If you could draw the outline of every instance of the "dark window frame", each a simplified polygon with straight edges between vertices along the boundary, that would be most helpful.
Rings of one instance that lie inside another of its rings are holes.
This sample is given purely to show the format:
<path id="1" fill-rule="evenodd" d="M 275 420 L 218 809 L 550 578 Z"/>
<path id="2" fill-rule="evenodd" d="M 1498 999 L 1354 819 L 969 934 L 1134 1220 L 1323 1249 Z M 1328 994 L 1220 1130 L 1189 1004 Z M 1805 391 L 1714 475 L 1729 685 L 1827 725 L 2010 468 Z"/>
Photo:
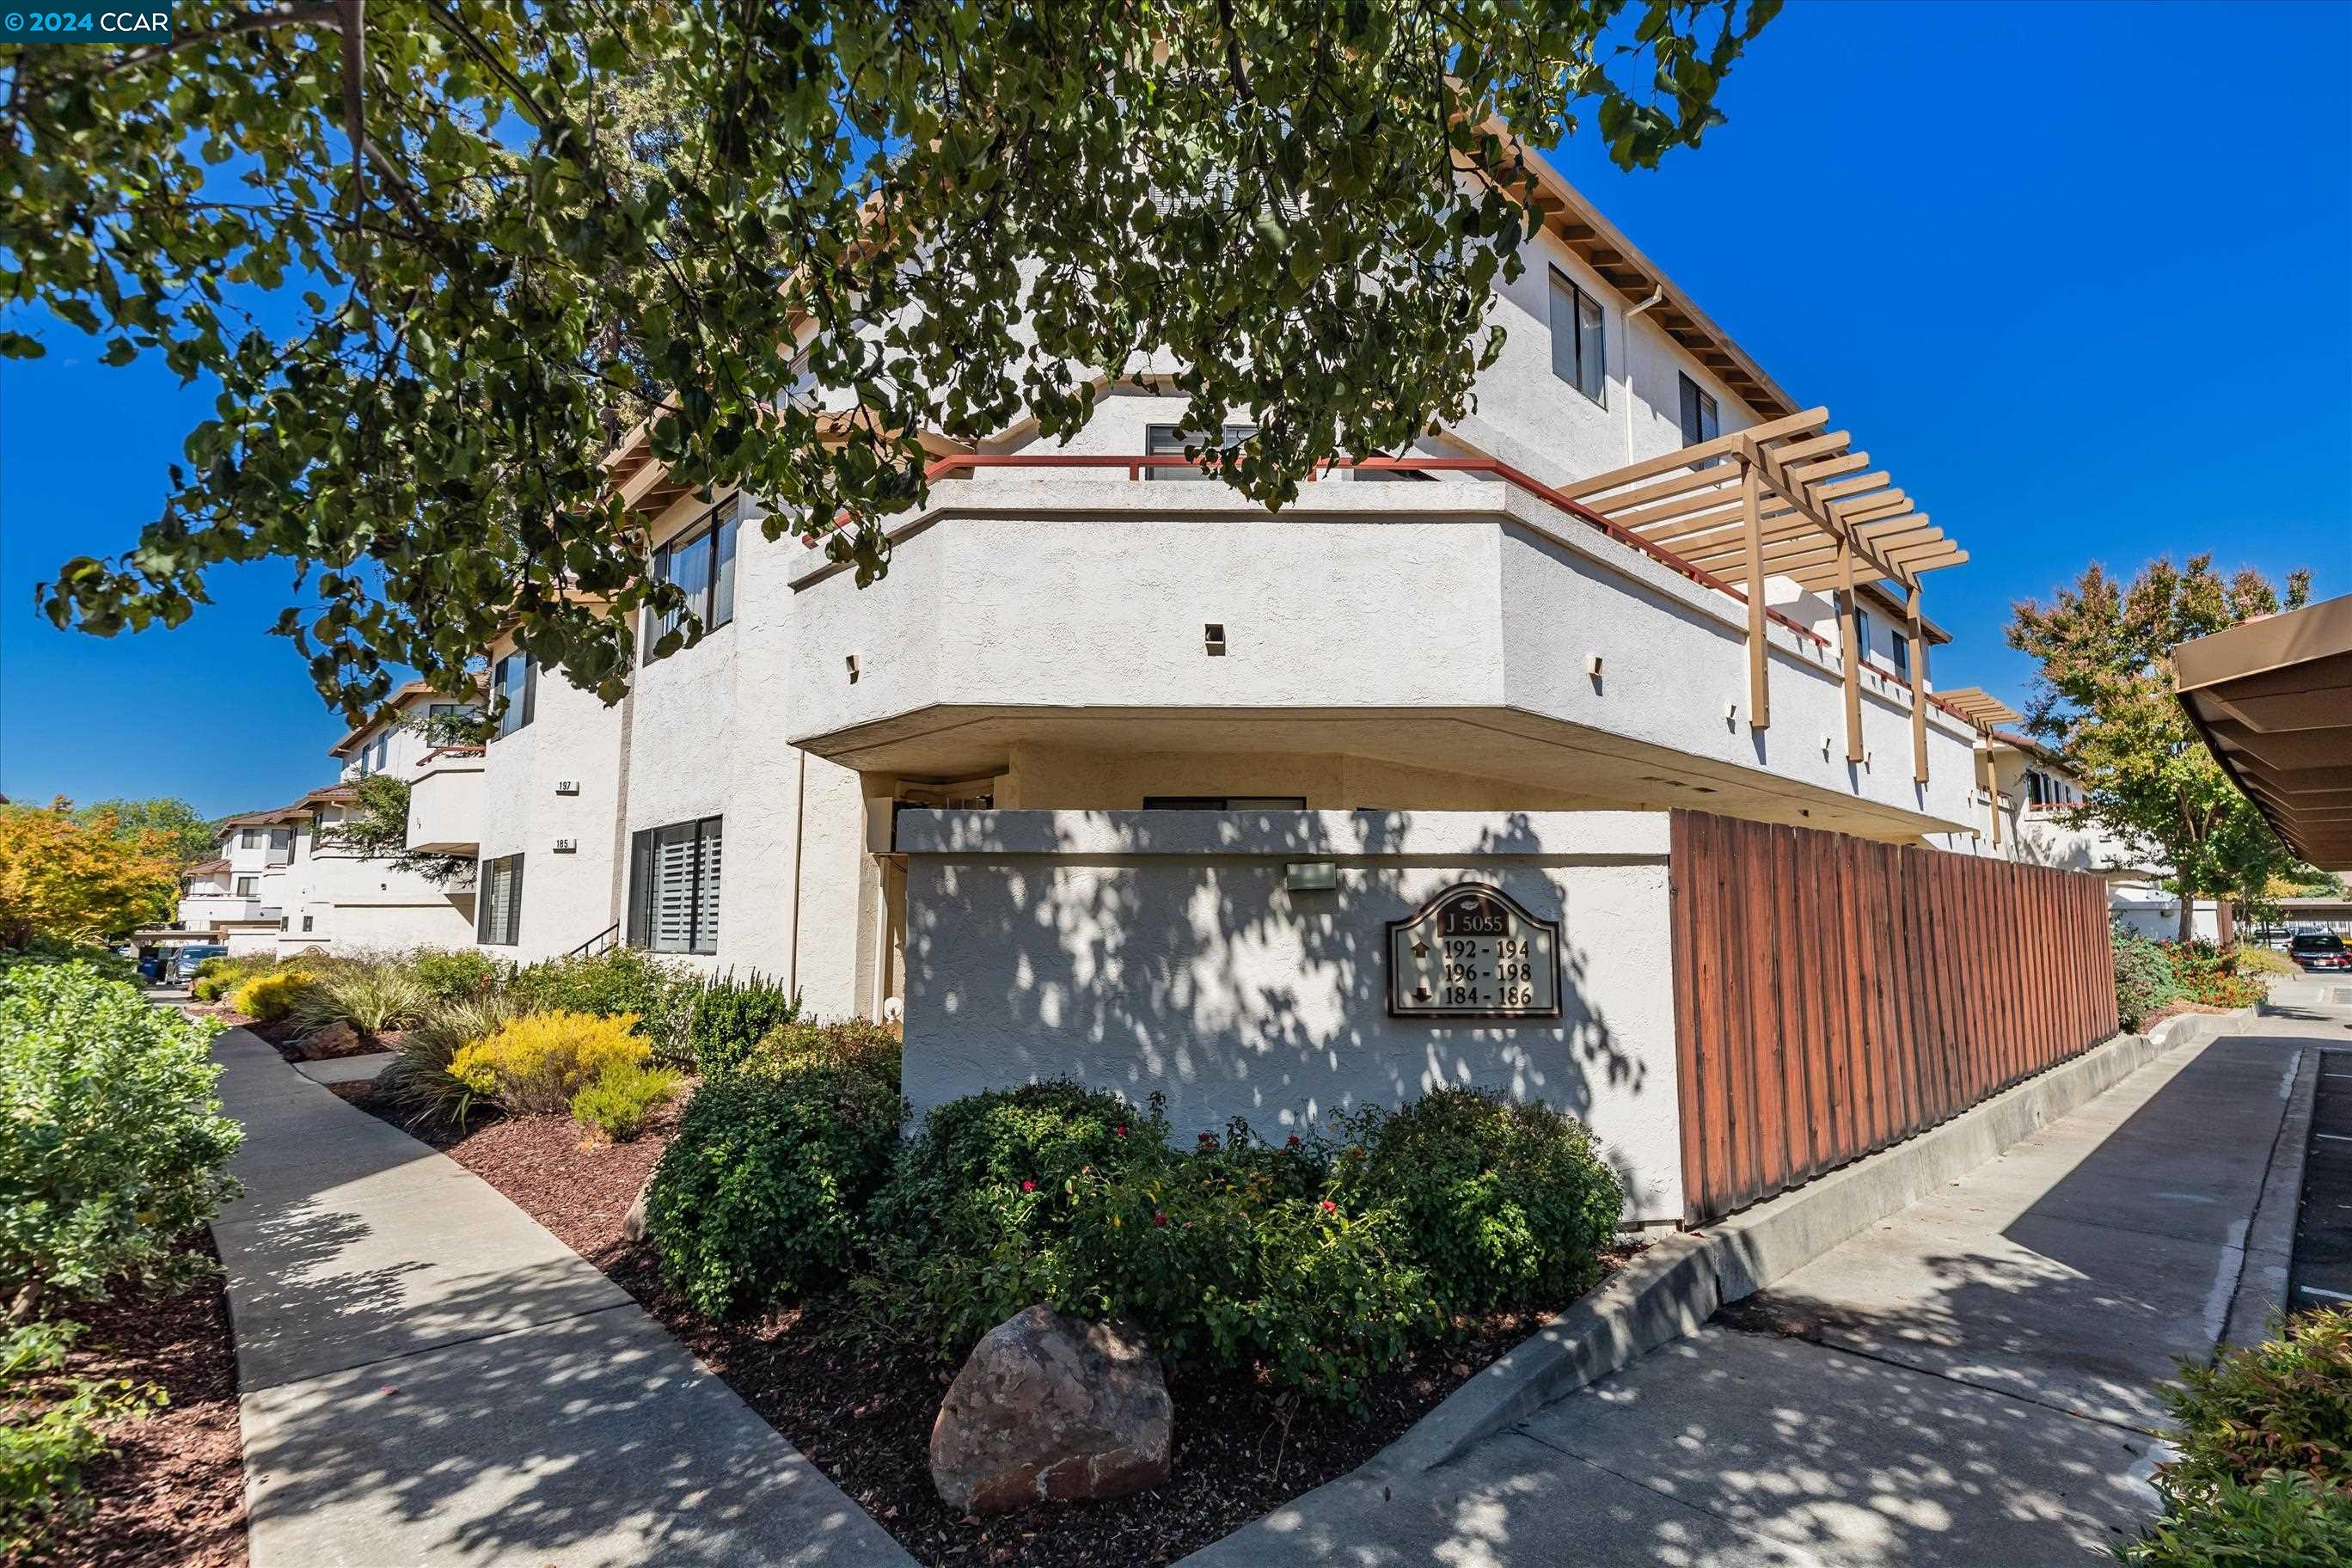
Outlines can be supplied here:
<path id="1" fill-rule="evenodd" d="M 1892 633 L 1893 661 L 1897 677 L 1907 682 L 1911 678 L 1911 639 L 1906 632 L 1896 630 Z"/>
<path id="2" fill-rule="evenodd" d="M 1180 456 L 1193 443 L 1194 434 L 1182 426 L 1169 424 L 1146 424 L 1146 455 L 1157 457 Z M 1232 448 L 1255 437 L 1262 426 L 1255 423 L 1223 425 L 1215 445 L 1220 450 Z M 1141 471 L 1144 479 L 1196 480 L 1209 477 L 1197 466 L 1187 468 L 1160 468 L 1146 466 Z M 1201 441 L 1204 450 L 1209 443 Z"/>
<path id="3" fill-rule="evenodd" d="M 689 610 L 700 620 L 706 636 L 731 623 L 733 617 L 741 515 L 740 494 L 717 504 L 701 517 L 653 550 L 648 569 L 655 580 L 671 582 L 677 554 L 708 542 L 709 551 L 703 581 L 692 603 L 675 615 L 665 615 L 647 605 L 641 618 L 641 663 L 651 663 L 653 643 L 680 624 L 685 610 Z"/>
<path id="4" fill-rule="evenodd" d="M 723 912 L 724 867 L 723 814 L 717 814 L 636 830 L 631 835 L 630 872 L 625 944 L 646 952 L 698 956 L 715 955 L 719 917 Z M 694 834 L 689 852 L 687 924 L 688 946 L 661 948 L 654 943 L 657 879 L 655 874 L 655 851 L 659 836 L 690 828 Z M 707 946 L 698 944 L 704 923 L 706 845 L 717 844 L 719 859 L 717 891 L 712 892 Z"/>
<path id="5" fill-rule="evenodd" d="M 503 696 L 505 701 L 492 740 L 504 738 L 527 727 L 535 720 L 536 661 L 519 647 L 494 662 L 491 673 L 491 700 L 495 707 Z M 520 695 L 514 693 L 514 677 L 509 672 L 517 667 L 521 670 Z"/>
<path id="6" fill-rule="evenodd" d="M 1703 387 L 1685 372 L 1678 372 L 1680 398 L 1679 421 L 1685 447 L 1695 446 L 1717 437 L 1721 433 L 1721 400 Z"/>
<path id="7" fill-rule="evenodd" d="M 1607 310 L 1597 298 L 1587 293 L 1571 277 L 1556 266 L 1549 269 L 1547 312 L 1552 344 L 1551 365 L 1555 376 L 1602 408 L 1608 407 Z M 1553 308 L 1561 302 L 1564 289 L 1569 315 L 1566 372 L 1563 367 L 1561 322 L 1549 319 Z M 1595 318 L 1588 357 L 1585 315 L 1588 306 Z"/>
<path id="8" fill-rule="evenodd" d="M 258 873 L 238 875 L 233 879 L 231 896 L 238 898 L 257 897 L 257 888 Z"/>
<path id="9" fill-rule="evenodd" d="M 519 945 L 521 901 L 524 885 L 524 853 L 517 852 L 483 861 L 477 890 L 477 942 L 478 945 L 512 946 Z M 505 915 L 502 931 L 495 933 L 490 927 L 498 901 L 494 891 L 501 876 L 508 878 Z"/>

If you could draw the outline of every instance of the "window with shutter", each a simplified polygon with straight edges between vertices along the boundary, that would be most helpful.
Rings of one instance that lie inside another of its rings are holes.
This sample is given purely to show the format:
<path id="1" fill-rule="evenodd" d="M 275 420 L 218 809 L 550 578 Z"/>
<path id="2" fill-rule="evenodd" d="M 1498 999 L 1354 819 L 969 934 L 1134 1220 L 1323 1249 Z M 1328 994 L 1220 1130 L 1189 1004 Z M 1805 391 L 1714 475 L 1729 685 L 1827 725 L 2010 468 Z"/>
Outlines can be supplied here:
<path id="1" fill-rule="evenodd" d="M 489 945 L 516 945 L 519 942 L 523 856 L 519 853 L 488 860 L 482 870 L 478 894 L 478 942 Z"/>
<path id="2" fill-rule="evenodd" d="M 633 836 L 628 934 L 631 943 L 657 952 L 715 953 L 719 921 L 721 818 L 715 816 L 640 831 Z"/>

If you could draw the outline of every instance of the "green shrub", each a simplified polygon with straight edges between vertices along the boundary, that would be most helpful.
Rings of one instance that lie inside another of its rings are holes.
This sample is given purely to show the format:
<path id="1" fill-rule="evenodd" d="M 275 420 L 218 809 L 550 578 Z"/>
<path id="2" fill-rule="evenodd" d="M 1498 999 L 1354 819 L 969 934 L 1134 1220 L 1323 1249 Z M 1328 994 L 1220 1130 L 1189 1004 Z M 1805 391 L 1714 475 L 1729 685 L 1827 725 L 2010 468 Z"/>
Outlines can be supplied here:
<path id="1" fill-rule="evenodd" d="M 238 983 L 234 977 L 219 974 L 199 974 L 191 984 L 191 996 L 194 1001 L 207 1003 L 219 1001 L 225 990 Z"/>
<path id="2" fill-rule="evenodd" d="M 396 1054 L 374 1080 L 375 1094 L 408 1112 L 415 1121 L 462 1125 L 479 1096 L 449 1070 L 457 1052 L 471 1043 L 491 1037 L 517 1016 L 512 1005 L 495 992 L 473 997 L 430 1004 L 404 1034 Z"/>
<path id="3" fill-rule="evenodd" d="M 323 1028 L 341 1021 L 371 1037 L 408 1026 L 419 1019 L 433 998 L 408 966 L 389 959 L 345 960 L 324 967 L 311 978 L 313 983 L 297 992 L 285 1015 L 288 1020 L 307 1030 Z"/>
<path id="4" fill-rule="evenodd" d="M 1199 1133 L 1191 1151 L 1170 1148 L 1164 1111 L 1063 1082 L 975 1095 L 935 1109 L 896 1162 L 887 1187 L 868 1211 L 877 1271 L 858 1286 L 871 1310 L 952 1355 L 1034 1300 L 1087 1316 L 1122 1315 L 1143 1325 L 1163 1357 L 1217 1369 L 1255 1368 L 1278 1385 L 1347 1404 L 1360 1402 L 1365 1379 L 1443 1328 L 1443 1318 L 1401 1217 L 1391 1207 L 1353 1208 L 1330 1191 L 1328 1149 L 1297 1138 L 1269 1149 L 1237 1121 L 1223 1135 Z"/>
<path id="5" fill-rule="evenodd" d="M 276 970 L 241 981 L 230 994 L 230 1010 L 262 1023 L 277 1023 L 287 1018 L 296 1005 L 316 984 L 312 975 L 301 970 Z"/>
<path id="6" fill-rule="evenodd" d="M 461 1047 L 450 1059 L 447 1075 L 476 1095 L 516 1114 L 557 1114 L 570 1110 L 573 1096 L 614 1065 L 642 1066 L 650 1055 L 649 1045 L 633 1031 L 637 1020 L 630 1014 L 608 1017 L 561 1011 L 516 1016 L 489 1036 Z"/>
<path id="7" fill-rule="evenodd" d="M 2117 921 L 2110 926 L 2119 1021 L 2125 1030 L 2137 1030 L 2149 1016 L 2180 998 L 2171 964 L 2159 944 Z"/>
<path id="8" fill-rule="evenodd" d="M 2315 1310 L 2293 1317 L 2263 1344 L 2229 1352 L 2210 1366 L 2184 1361 L 2178 1386 L 2164 1391 L 2178 1428 L 2172 1436 L 2178 1456 L 2158 1468 L 2155 1481 L 2167 1501 L 2167 1515 L 2115 1554 L 2136 1568 L 2205 1568 L 2210 1564 L 2306 1564 L 2352 1568 L 2352 1310 Z"/>
<path id="9" fill-rule="evenodd" d="M 133 985 L 102 979 L 83 965 L 27 966 L 0 975 L 0 1298 L 26 1304 L 48 1295 L 98 1297 L 132 1270 L 160 1281 L 187 1271 L 185 1257 L 171 1251 L 175 1238 L 213 1217 L 238 1189 L 223 1167 L 243 1136 L 236 1123 L 220 1115 L 208 1043 L 216 1027 L 150 1005 Z"/>
<path id="10" fill-rule="evenodd" d="M 694 982 L 638 950 L 620 947 L 597 954 L 544 961 L 520 969 L 508 984 L 507 994 L 521 1012 L 568 1012 L 606 1016 L 628 1015 L 641 1020 L 655 1017 L 663 1011 L 671 995 Z"/>
<path id="11" fill-rule="evenodd" d="M 795 1022 L 801 1015 L 797 994 L 754 976 L 744 982 L 727 976 L 694 989 L 687 1023 L 688 1052 L 696 1068 L 706 1075 L 732 1069 L 770 1032 Z"/>
<path id="12" fill-rule="evenodd" d="M 1370 1107 L 1344 1123 L 1352 1143 L 1337 1163 L 1335 1189 L 1353 1208 L 1393 1208 L 1447 1310 L 1473 1311 L 1563 1299 L 1589 1288 L 1599 1275 L 1598 1253 L 1614 1235 L 1623 1206 L 1622 1190 L 1582 1125 L 1538 1103 L 1521 1103 L 1491 1093 L 1452 1088 L 1436 1089 L 1394 1113 Z"/>
<path id="13" fill-rule="evenodd" d="M 595 1079 L 578 1090 L 569 1103 L 574 1120 L 614 1142 L 633 1142 L 641 1132 L 653 1111 L 675 1100 L 684 1079 L 676 1069 L 638 1062 L 610 1062 Z"/>
<path id="14" fill-rule="evenodd" d="M 2293 960 L 2274 947 L 2264 947 L 2244 941 L 2229 951 L 2240 974 L 2300 974 Z"/>
<path id="15" fill-rule="evenodd" d="M 797 1019 L 774 1027 L 745 1053 L 736 1066 L 740 1071 L 771 1073 L 800 1067 L 831 1065 L 863 1073 L 894 1090 L 899 1081 L 903 1039 L 897 1026 L 853 1018 L 821 1024 Z"/>
<path id="16" fill-rule="evenodd" d="M 2305 1477 L 2277 1473 L 2253 1487 L 2233 1481 L 2221 1484 L 2194 1507 L 2184 1509 L 2168 1495 L 2168 1510 L 2138 1539 L 2113 1549 L 2118 1562 L 2137 1568 L 2352 1568 L 2352 1499 L 2321 1490 Z"/>
<path id="17" fill-rule="evenodd" d="M 79 1324 L 58 1321 L 29 1323 L 0 1334 L 0 1554 L 32 1550 L 59 1526 L 87 1519 L 91 1505 L 81 1494 L 83 1468 L 105 1451 L 100 1426 L 145 1414 L 162 1400 L 152 1384 L 132 1385 L 118 1380 L 104 1383 L 63 1375 L 69 1347 L 82 1331 Z"/>
<path id="18" fill-rule="evenodd" d="M 2268 992 L 2263 982 L 2237 973 L 2238 949 L 2220 949 L 2213 943 L 2199 940 L 2187 942 L 2167 942 L 2159 945 L 2170 966 L 2177 989 L 2181 998 L 2201 1005 L 2232 1008 L 2249 1005 L 2263 999 Z"/>
<path id="19" fill-rule="evenodd" d="M 689 1101 L 654 1174 L 647 1195 L 647 1227 L 667 1281 L 707 1315 L 720 1316 L 761 1308 L 835 1279 L 850 1268 L 860 1244 L 860 1212 L 888 1170 L 905 1110 L 897 1091 L 856 1070 L 807 1065 L 761 1075 L 728 1074 L 708 1080 Z"/>
<path id="20" fill-rule="evenodd" d="M 2287 1320 L 2275 1336 L 2257 1346 L 2233 1351 L 2211 1365 L 2184 1364 L 2178 1389 L 2167 1390 L 2166 1400 L 2180 1429 L 2176 1440 L 2180 1455 L 2165 1468 L 2168 1481 L 2181 1491 L 2231 1478 L 2250 1484 L 2273 1469 L 2303 1472 L 2322 1487 L 2352 1496 L 2352 1310 L 2306 1311 Z"/>
<path id="21" fill-rule="evenodd" d="M 433 1000 L 456 1001 L 477 998 L 496 989 L 507 967 L 498 961 L 471 949 L 442 950 L 420 950 L 409 958 L 406 963 L 415 981 Z"/>
<path id="22" fill-rule="evenodd" d="M 17 950 L 0 950 L 0 973 L 17 966 L 83 963 L 104 978 L 135 984 L 140 977 L 137 964 L 107 948 L 92 942 L 76 942 L 56 937 L 37 935 Z"/>

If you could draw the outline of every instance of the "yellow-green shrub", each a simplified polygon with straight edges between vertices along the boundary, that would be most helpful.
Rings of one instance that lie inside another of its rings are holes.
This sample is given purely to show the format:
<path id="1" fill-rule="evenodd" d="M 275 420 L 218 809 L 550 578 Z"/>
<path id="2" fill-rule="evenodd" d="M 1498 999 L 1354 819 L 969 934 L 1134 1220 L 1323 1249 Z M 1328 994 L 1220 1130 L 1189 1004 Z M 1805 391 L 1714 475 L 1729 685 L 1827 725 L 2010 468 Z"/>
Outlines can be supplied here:
<path id="1" fill-rule="evenodd" d="M 607 1017 L 565 1011 L 518 1016 L 487 1037 L 466 1045 L 451 1059 L 448 1075 L 511 1113 L 555 1113 L 566 1112 L 575 1093 L 599 1079 L 610 1065 L 641 1065 L 651 1056 L 648 1041 L 632 1032 L 638 1017 L 633 1014 Z"/>
<path id="2" fill-rule="evenodd" d="M 632 1142 L 641 1133 L 653 1112 L 676 1098 L 684 1079 L 676 1069 L 641 1063 L 611 1062 L 571 1099 L 570 1109 L 574 1120 L 614 1142 Z"/>
<path id="3" fill-rule="evenodd" d="M 309 973 L 299 970 L 286 970 L 257 975 L 240 984 L 231 994 L 231 1009 L 260 1022 L 268 1023 L 284 1019 L 300 995 L 316 983 Z"/>
<path id="4" fill-rule="evenodd" d="M 2298 974 L 2298 966 L 2284 952 L 2269 948 L 2242 942 L 2233 949 L 2237 973 L 2242 975 L 2275 974 L 2293 977 Z"/>

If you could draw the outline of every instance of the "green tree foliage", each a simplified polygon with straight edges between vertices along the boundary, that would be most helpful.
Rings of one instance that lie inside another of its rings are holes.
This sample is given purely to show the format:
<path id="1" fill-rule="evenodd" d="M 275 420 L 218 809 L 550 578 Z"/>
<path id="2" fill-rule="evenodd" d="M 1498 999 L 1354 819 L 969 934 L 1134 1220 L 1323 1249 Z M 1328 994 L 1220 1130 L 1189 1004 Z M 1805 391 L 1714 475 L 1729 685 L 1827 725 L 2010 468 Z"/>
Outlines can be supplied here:
<path id="1" fill-rule="evenodd" d="M 2210 552 L 2179 567 L 2160 557 L 2126 584 L 2095 563 L 2045 605 L 2028 599 L 2015 604 L 2007 631 L 2009 645 L 2040 660 L 2027 728 L 2057 749 L 2084 785 L 2084 804 L 2075 815 L 2152 852 L 2170 873 L 2169 886 L 2181 896 L 2180 938 L 2189 939 L 2194 898 L 2259 901 L 2272 879 L 2294 868 L 2294 858 L 2214 760 L 2177 701 L 2171 647 L 2260 616 L 2299 607 L 2309 596 L 2310 573 L 2297 570 L 2280 589 L 2251 568 L 2226 578 L 2214 571 Z"/>
<path id="2" fill-rule="evenodd" d="M 510 620 L 531 655 L 614 699 L 631 668 L 636 609 L 680 607 L 677 589 L 651 582 L 600 462 L 626 421 L 651 408 L 650 449 L 690 486 L 744 486 L 868 581 L 887 565 L 882 525 L 925 494 L 924 432 L 972 439 L 1028 416 L 1048 439 L 1082 426 L 1105 376 L 1156 378 L 1181 398 L 1186 427 L 1211 430 L 1246 410 L 1259 434 L 1207 465 L 1251 497 L 1279 505 L 1321 458 L 1389 451 L 1467 411 L 1474 374 L 1496 353 L 1491 289 L 1519 271 L 1527 165 L 1504 126 L 1547 144 L 1591 118 L 1620 166 L 1648 166 L 1717 122 L 1717 90 L 1778 0 L 1496 0 L 1468 6 L 1216 0 L 1106 7 L 1081 0 L 796 0 L 750 7 L 500 0 L 195 0 L 165 44 L 9 46 L 0 163 L 0 301 L 47 310 L 0 330 L 0 354 L 43 353 L 27 323 L 52 318 L 99 339 L 106 363 L 156 357 L 184 378 L 217 381 L 215 413 L 190 432 L 160 516 L 122 557 L 67 561 L 44 593 L 52 619 L 103 635 L 184 619 L 215 564 L 278 555 L 301 563 L 313 601 L 281 616 L 321 690 L 356 720 L 383 701 L 403 663 L 446 689 Z M 654 654 L 701 635 L 691 616 Z"/>
<path id="3" fill-rule="evenodd" d="M 322 847 L 345 849 L 366 858 L 389 861 L 401 868 L 418 872 L 437 886 L 467 879 L 477 873 L 475 857 L 411 851 L 406 847 L 412 787 L 406 782 L 382 773 L 360 778 L 341 823 L 321 826 L 317 836 Z"/>
<path id="4" fill-rule="evenodd" d="M 116 798 L 76 808 L 73 820 L 85 826 L 101 826 L 116 837 L 145 848 L 162 851 L 182 866 L 214 858 L 217 851 L 217 837 L 210 820 L 200 816 L 186 801 L 173 797 L 155 797 L 138 800 Z"/>

